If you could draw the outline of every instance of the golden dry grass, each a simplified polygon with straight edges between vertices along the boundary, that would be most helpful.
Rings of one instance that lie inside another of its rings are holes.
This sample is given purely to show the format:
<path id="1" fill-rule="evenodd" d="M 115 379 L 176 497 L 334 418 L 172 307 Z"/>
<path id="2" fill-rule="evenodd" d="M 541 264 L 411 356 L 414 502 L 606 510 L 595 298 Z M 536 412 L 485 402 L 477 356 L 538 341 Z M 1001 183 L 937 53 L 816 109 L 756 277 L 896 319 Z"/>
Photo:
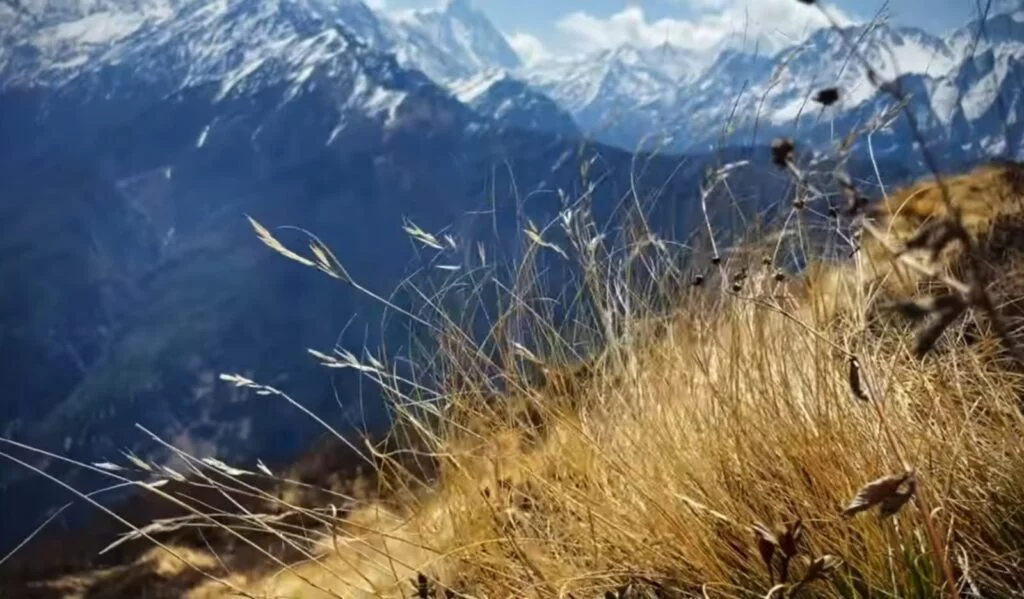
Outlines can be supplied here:
<path id="1" fill-rule="evenodd" d="M 859 262 L 812 265 L 808 280 L 780 281 L 749 252 L 721 264 L 722 272 L 682 296 L 669 317 L 638 309 L 624 314 L 598 303 L 598 321 L 615 322 L 631 334 L 616 337 L 585 367 L 546 368 L 543 384 L 531 387 L 508 365 L 505 390 L 497 392 L 481 373 L 473 341 L 443 312 L 426 321 L 443 349 L 432 368 L 448 373 L 437 392 L 448 404 L 429 410 L 406 395 L 396 405 L 406 445 L 431 463 L 429 491 L 403 492 L 402 455 L 377 479 L 395 486 L 402 501 L 362 500 L 335 514 L 330 504 L 304 506 L 286 496 L 271 499 L 310 516 L 303 531 L 278 528 L 269 520 L 254 520 L 292 550 L 287 558 L 269 547 L 262 565 L 227 572 L 212 553 L 156 548 L 135 563 L 156 573 L 157 587 L 188 571 L 194 579 L 186 596 L 201 598 L 243 593 L 253 597 L 633 597 L 863 597 L 1016 596 L 1024 587 L 1024 450 L 1020 376 L 993 359 L 995 340 L 967 343 L 960 335 L 970 317 L 945 330 L 944 351 L 918 359 L 908 329 L 896 320 L 871 329 L 864 320 L 882 277 Z M 386 368 L 350 355 L 312 352 L 329 367 L 358 367 L 399 393 Z M 313 262 L 285 248 L 284 253 L 350 283 L 335 258 L 315 242 Z M 107 573 L 97 572 L 91 580 L 59 580 L 74 589 L 104 586 Z M 607 297 L 618 282 L 593 276 L 594 297 Z M 532 313 L 537 332 L 555 335 L 542 314 Z M 225 380 L 287 397 L 252 381 L 225 376 Z M 272 247 L 278 244 L 269 230 L 257 224 L 258 235 Z M 596 274 L 594 261 L 581 265 Z"/>
<path id="2" fill-rule="evenodd" d="M 937 597 L 942 583 L 922 525 L 922 506 L 931 510 L 943 541 L 943 559 L 951 560 L 966 594 L 974 584 L 985 596 L 1009 596 L 1018 584 L 1024 520 L 1018 515 L 1024 487 L 1024 451 L 1016 385 L 1009 375 L 991 371 L 979 353 L 964 348 L 924 364 L 871 340 L 861 341 L 857 349 L 874 404 L 851 398 L 846 357 L 827 339 L 768 309 L 737 301 L 711 314 L 684 316 L 639 364 L 634 377 L 593 393 L 580 417 L 558 419 L 543 442 L 524 452 L 514 430 L 496 431 L 493 439 L 462 451 L 451 439 L 437 438 L 438 451 L 450 456 L 438 493 L 402 517 L 365 510 L 357 518 L 371 539 L 324 548 L 326 564 L 300 566 L 302 573 L 342 596 L 409 596 L 418 571 L 450 588 L 476 597 L 592 596 L 635 579 L 651 579 L 688 596 L 733 597 L 764 596 L 779 579 L 777 554 L 771 578 L 759 553 L 753 530 L 759 524 L 774 528 L 800 518 L 806 531 L 798 551 L 809 559 L 832 554 L 845 562 L 829 580 L 804 589 L 807 595 L 860 597 L 856 589 L 871 589 L 872 596 Z M 873 513 L 844 518 L 840 511 L 865 483 L 910 468 L 917 470 L 917 497 L 926 499 L 883 521 Z M 254 584 L 252 591 L 269 596 L 319 596 L 287 572 Z M 807 567 L 794 559 L 789 580 L 800 579 Z M 370 544 L 382 552 L 366 558 Z"/>

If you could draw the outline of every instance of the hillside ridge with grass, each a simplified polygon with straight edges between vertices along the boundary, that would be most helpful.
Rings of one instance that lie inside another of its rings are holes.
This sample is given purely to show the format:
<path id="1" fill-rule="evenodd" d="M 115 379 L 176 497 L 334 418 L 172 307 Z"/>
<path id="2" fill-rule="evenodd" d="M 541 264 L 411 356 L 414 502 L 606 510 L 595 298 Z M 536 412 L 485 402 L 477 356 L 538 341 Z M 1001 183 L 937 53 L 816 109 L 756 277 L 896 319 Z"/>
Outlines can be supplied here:
<path id="1" fill-rule="evenodd" d="M 158 520 L 114 549 L 134 548 L 135 558 L 39 582 L 23 590 L 116 597 L 126 592 L 209 598 L 233 591 L 256 597 L 516 597 L 953 596 L 980 596 L 1010 596 L 1019 582 L 1021 467 L 1020 372 L 993 358 L 996 345 L 1014 346 L 990 325 L 965 336 L 972 322 L 985 324 L 1001 288 L 969 289 L 984 277 L 962 261 L 968 250 L 991 268 L 1014 268 L 1020 255 L 1002 250 L 981 253 L 1000 232 L 992 222 L 1019 224 L 1021 163 L 996 163 L 957 177 L 921 182 L 865 206 L 854 194 L 851 209 L 861 210 L 861 250 L 850 259 L 791 276 L 771 266 L 772 244 L 752 242 L 705 276 L 688 270 L 688 288 L 670 317 L 646 317 L 636 293 L 633 313 L 610 316 L 628 329 L 585 368 L 551 366 L 539 382 L 506 364 L 504 387 L 497 395 L 470 341 L 456 327 L 441 331 L 445 349 L 435 367 L 447 373 L 444 407 L 416 403 L 380 365 L 361 365 L 396 393 L 397 426 L 381 445 L 351 445 L 337 438 L 288 471 L 255 473 L 186 457 L 191 479 L 153 492 L 179 498 L 195 496 L 190 486 L 237 498 L 235 503 L 197 501 L 178 518 Z M 913 271 L 914 288 L 895 287 L 904 317 L 868 331 L 863 318 L 892 275 Z M 287 248 L 257 223 L 256 232 L 273 249 L 332 274 L 327 248 Z M 942 347 L 920 345 L 927 322 L 941 322 Z M 814 285 L 826 272 L 838 272 L 847 288 Z M 840 300 L 844 311 L 802 310 L 812 303 Z M 964 231 L 967 237 L 924 235 L 930 227 Z M 225 375 L 226 382 L 277 392 L 254 381 Z M 529 361 L 540 359 L 521 346 L 511 350 Z M 886 251 L 891 269 L 872 271 Z M 793 156 L 781 165 L 802 176 Z M 345 358 L 321 354 L 327 366 Z M 805 284 L 811 295 L 788 292 Z M 951 293 L 934 296 L 937 282 Z"/>

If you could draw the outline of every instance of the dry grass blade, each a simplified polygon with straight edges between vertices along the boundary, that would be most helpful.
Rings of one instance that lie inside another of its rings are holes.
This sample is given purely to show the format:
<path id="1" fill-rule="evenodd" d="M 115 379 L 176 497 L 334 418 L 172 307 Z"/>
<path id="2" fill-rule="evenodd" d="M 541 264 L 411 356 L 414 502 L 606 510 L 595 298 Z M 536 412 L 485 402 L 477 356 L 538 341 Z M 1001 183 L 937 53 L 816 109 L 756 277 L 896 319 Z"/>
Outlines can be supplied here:
<path id="1" fill-rule="evenodd" d="M 316 263 L 300 255 L 289 249 L 282 244 L 272 235 L 268 229 L 250 216 L 246 216 L 257 235 L 260 240 L 266 245 L 283 256 L 307 266 L 313 267 L 317 267 Z"/>

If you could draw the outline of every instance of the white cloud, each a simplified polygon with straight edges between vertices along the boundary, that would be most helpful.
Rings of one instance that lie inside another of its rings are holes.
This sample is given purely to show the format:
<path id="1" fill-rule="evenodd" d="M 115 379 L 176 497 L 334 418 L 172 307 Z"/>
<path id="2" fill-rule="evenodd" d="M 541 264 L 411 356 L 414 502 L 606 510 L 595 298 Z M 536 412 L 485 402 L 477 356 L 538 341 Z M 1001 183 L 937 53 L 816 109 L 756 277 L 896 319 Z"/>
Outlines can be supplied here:
<path id="1" fill-rule="evenodd" d="M 828 25 L 828 21 L 818 8 L 792 0 L 692 0 L 688 5 L 698 13 L 691 19 L 662 18 L 650 21 L 641 7 L 633 5 L 604 19 L 583 11 L 573 12 L 558 21 L 555 25 L 561 33 L 567 35 L 574 50 L 586 50 L 613 47 L 626 43 L 642 46 L 654 46 L 667 41 L 679 46 L 695 50 L 706 50 L 728 41 L 727 37 L 740 40 L 744 34 L 750 39 L 758 39 L 774 48 L 802 40 L 809 31 Z M 854 21 L 850 16 L 834 8 L 830 8 L 832 16 L 845 25 Z"/>
<path id="2" fill-rule="evenodd" d="M 550 58 L 552 54 L 541 40 L 537 36 L 522 32 L 518 32 L 505 36 L 509 44 L 520 57 L 525 64 L 533 64 L 544 60 Z"/>
<path id="3" fill-rule="evenodd" d="M 388 0 L 364 0 L 365 4 L 374 10 L 386 10 L 388 6 Z"/>

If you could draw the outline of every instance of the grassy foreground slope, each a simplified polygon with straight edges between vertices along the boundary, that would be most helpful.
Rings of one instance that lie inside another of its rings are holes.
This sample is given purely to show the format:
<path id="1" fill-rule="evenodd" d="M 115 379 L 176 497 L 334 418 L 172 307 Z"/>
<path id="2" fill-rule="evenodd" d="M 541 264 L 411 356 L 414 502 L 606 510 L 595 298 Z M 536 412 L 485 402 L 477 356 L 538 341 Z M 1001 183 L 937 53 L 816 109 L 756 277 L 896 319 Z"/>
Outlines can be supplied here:
<path id="1" fill-rule="evenodd" d="M 783 248 L 804 242 L 797 215 L 792 236 L 760 238 L 716 261 L 699 249 L 682 268 L 669 251 L 645 253 L 652 241 L 641 232 L 623 245 L 629 250 L 601 256 L 581 204 L 562 219 L 566 247 L 532 236 L 517 287 L 509 292 L 490 336 L 480 341 L 465 332 L 466 311 L 451 313 L 434 297 L 418 318 L 433 336 L 421 355 L 423 379 L 398 380 L 385 365 L 365 356 L 313 353 L 326 367 L 358 369 L 391 393 L 398 423 L 390 440 L 374 446 L 334 441 L 303 464 L 273 476 L 182 456 L 188 480 L 153 489 L 156 498 L 189 506 L 179 520 L 161 520 L 113 550 L 138 549 L 130 560 L 28 586 L 37 596 L 340 597 L 1012 597 L 1024 587 L 1024 445 L 1014 337 L 995 325 L 1013 326 L 1008 296 L 998 291 L 1020 264 L 1012 248 L 989 244 L 995 220 L 978 214 L 1007 215 L 1024 195 L 1013 196 L 1019 164 L 986 181 L 985 202 L 955 179 L 931 211 L 932 220 L 955 233 L 953 241 L 916 240 L 919 213 L 876 208 L 859 242 L 869 250 L 839 264 L 816 262 L 801 276 L 775 269 Z M 529 262 L 542 252 L 561 252 L 581 262 L 588 308 L 567 330 L 553 327 Z M 279 252 L 335 276 L 341 273 L 327 247 L 283 247 L 256 222 L 257 235 Z M 867 321 L 885 298 L 925 324 L 895 318 Z M 627 285 L 632 280 L 663 282 L 676 298 L 671 310 L 654 301 L 659 289 Z M 572 363 L 570 342 L 598 338 L 600 350 Z M 228 375 L 224 381 L 279 396 L 277 389 Z M 363 471 L 341 471 L 362 455 L 370 460 Z M 918 243 L 918 253 L 887 254 Z M 1004 272 L 994 286 L 979 277 Z M 890 192 L 893 201 L 921 195 Z M 802 210 L 823 198 L 809 196 Z"/>

